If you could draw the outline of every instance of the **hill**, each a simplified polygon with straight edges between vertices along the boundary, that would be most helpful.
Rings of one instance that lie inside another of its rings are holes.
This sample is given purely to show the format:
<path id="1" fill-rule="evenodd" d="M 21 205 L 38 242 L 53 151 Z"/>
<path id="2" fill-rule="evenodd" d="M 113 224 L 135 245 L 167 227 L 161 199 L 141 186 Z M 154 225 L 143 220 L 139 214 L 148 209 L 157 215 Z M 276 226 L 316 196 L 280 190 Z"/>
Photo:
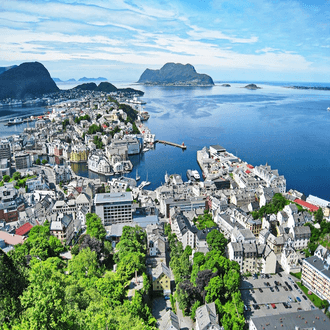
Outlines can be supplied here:
<path id="1" fill-rule="evenodd" d="M 138 82 L 139 83 L 151 85 L 176 86 L 213 86 L 214 83 L 211 77 L 205 74 L 201 74 L 197 73 L 195 69 L 192 65 L 188 64 L 184 65 L 179 63 L 166 63 L 160 70 L 156 70 L 146 69 L 141 76 Z"/>
<path id="2" fill-rule="evenodd" d="M 77 86 L 72 89 L 76 89 L 92 91 L 98 91 L 107 93 L 116 92 L 128 93 L 133 94 L 137 94 L 143 97 L 144 93 L 144 92 L 130 88 L 122 88 L 118 89 L 117 87 L 112 84 L 108 82 L 101 82 L 98 86 L 93 82 L 91 83 L 85 83 Z"/>
<path id="3" fill-rule="evenodd" d="M 83 82 L 84 81 L 88 82 L 97 81 L 107 81 L 107 78 L 101 77 L 95 78 L 91 78 L 83 77 L 78 80 L 79 81 Z"/>
<path id="4" fill-rule="evenodd" d="M 17 67 L 17 65 L 13 65 L 13 66 L 4 67 L 0 67 L 0 74 L 2 74 L 2 73 L 11 69 Z"/>
<path id="5" fill-rule="evenodd" d="M 23 99 L 27 97 L 37 97 L 42 95 L 46 93 L 50 93 L 60 91 L 51 77 L 48 71 L 41 63 L 37 62 L 28 62 L 22 64 L 7 71 L 6 71 L 0 75 L 0 99 L 10 98 L 19 99 Z"/>

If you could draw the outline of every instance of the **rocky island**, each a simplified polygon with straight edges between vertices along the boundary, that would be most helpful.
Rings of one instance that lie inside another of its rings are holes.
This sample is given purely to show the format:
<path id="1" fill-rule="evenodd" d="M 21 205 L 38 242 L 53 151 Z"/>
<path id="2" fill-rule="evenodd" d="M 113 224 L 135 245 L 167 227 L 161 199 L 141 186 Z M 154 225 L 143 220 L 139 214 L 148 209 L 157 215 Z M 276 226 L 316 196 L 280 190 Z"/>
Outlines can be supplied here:
<path id="1" fill-rule="evenodd" d="M 144 96 L 144 92 L 131 88 L 122 88 L 118 89 L 117 87 L 112 84 L 108 82 L 102 82 L 98 85 L 97 85 L 93 82 L 91 83 L 85 83 L 77 86 L 72 89 L 75 90 L 79 90 L 94 91 L 110 93 L 115 92 L 129 93 L 136 94 L 140 96 Z"/>
<path id="2" fill-rule="evenodd" d="M 148 85 L 173 86 L 213 86 L 214 83 L 211 77 L 205 74 L 201 74 L 197 73 L 195 69 L 192 65 L 188 64 L 184 65 L 179 63 L 167 63 L 159 70 L 146 69 L 143 73 L 137 83 Z"/>
<path id="3" fill-rule="evenodd" d="M 244 87 L 244 88 L 252 90 L 261 89 L 261 87 L 259 87 L 255 84 L 249 84 Z"/>
<path id="4" fill-rule="evenodd" d="M 17 99 L 23 99 L 29 97 L 38 97 L 47 93 L 58 92 L 59 89 L 51 77 L 47 69 L 39 62 L 27 62 L 3 72 L 0 76 L 0 99 L 10 98 Z"/>
<path id="5" fill-rule="evenodd" d="M 229 84 L 223 84 L 220 86 L 225 87 L 231 87 L 231 85 Z"/>

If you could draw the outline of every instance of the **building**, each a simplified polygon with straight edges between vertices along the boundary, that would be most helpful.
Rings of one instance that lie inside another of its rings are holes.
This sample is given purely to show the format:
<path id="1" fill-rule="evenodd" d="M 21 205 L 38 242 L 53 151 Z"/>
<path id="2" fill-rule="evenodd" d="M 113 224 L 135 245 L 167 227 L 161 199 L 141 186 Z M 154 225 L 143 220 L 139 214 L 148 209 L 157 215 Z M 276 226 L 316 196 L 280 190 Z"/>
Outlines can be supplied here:
<path id="1" fill-rule="evenodd" d="M 88 158 L 88 152 L 87 148 L 84 144 L 80 144 L 78 145 L 73 145 L 72 148 L 70 156 L 70 161 L 73 162 L 87 162 Z"/>
<path id="2" fill-rule="evenodd" d="M 299 257 L 295 250 L 292 246 L 292 241 L 291 243 L 290 238 L 284 247 L 283 250 L 281 254 L 281 260 L 280 262 L 283 269 L 287 274 L 290 274 L 290 272 L 296 273 L 301 271 L 301 267 L 298 264 Z"/>
<path id="3" fill-rule="evenodd" d="M 309 195 L 305 201 L 311 204 L 316 205 L 323 208 L 328 207 L 330 206 L 330 202 L 326 200 L 320 198 L 312 195 Z"/>
<path id="4" fill-rule="evenodd" d="M 132 222 L 133 218 L 132 213 L 132 206 L 133 200 L 131 192 L 122 192 L 120 193 L 108 193 L 96 194 L 94 200 L 95 208 L 95 212 L 101 219 L 104 225 L 105 226 L 113 224 L 120 223 Z"/>
<path id="5" fill-rule="evenodd" d="M 177 315 L 173 312 L 170 310 L 166 312 L 159 323 L 159 329 L 162 330 L 180 330 L 179 319 Z"/>
<path id="6" fill-rule="evenodd" d="M 218 316 L 216 312 L 215 302 L 212 302 L 212 303 L 201 306 L 196 309 L 195 318 L 196 316 L 196 330 L 220 330 L 221 328 L 218 322 Z"/>
<path id="7" fill-rule="evenodd" d="M 56 237 L 62 242 L 66 243 L 68 245 L 71 241 L 74 235 L 74 223 L 72 215 L 64 214 L 60 214 L 57 216 L 56 214 L 50 218 L 52 218 L 50 225 L 50 234 Z"/>
<path id="8" fill-rule="evenodd" d="M 15 164 L 16 170 L 21 169 L 29 168 L 31 166 L 31 162 L 30 155 L 24 152 L 14 153 Z"/>
<path id="9" fill-rule="evenodd" d="M 2 139 L 0 143 L 0 160 L 5 159 L 7 159 L 9 162 L 11 158 L 11 153 L 10 144 L 8 140 L 6 139 Z"/>
<path id="10" fill-rule="evenodd" d="M 302 284 L 322 299 L 325 299 L 330 302 L 330 272 L 329 268 L 330 264 L 330 251 L 322 246 L 319 245 L 314 254 L 314 256 L 309 257 L 303 260 L 302 277 L 301 275 Z"/>
<path id="11" fill-rule="evenodd" d="M 164 295 L 167 295 L 171 293 L 171 288 L 170 284 L 171 280 L 171 276 L 170 269 L 162 262 L 158 264 L 156 268 L 152 268 L 151 271 L 152 275 L 152 279 L 153 291 L 155 292 L 159 291 L 163 292 Z"/>

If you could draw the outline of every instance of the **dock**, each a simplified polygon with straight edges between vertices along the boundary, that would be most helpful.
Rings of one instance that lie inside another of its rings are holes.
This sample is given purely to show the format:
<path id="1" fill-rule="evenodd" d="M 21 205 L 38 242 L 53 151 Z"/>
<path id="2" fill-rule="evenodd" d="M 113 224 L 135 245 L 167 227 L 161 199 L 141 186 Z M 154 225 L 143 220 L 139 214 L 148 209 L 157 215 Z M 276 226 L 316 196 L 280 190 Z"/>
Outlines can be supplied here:
<path id="1" fill-rule="evenodd" d="M 162 140 L 155 140 L 154 143 L 161 143 L 167 145 L 169 145 L 180 148 L 184 150 L 187 148 L 185 144 L 184 146 L 184 143 L 180 144 L 175 143 Z"/>

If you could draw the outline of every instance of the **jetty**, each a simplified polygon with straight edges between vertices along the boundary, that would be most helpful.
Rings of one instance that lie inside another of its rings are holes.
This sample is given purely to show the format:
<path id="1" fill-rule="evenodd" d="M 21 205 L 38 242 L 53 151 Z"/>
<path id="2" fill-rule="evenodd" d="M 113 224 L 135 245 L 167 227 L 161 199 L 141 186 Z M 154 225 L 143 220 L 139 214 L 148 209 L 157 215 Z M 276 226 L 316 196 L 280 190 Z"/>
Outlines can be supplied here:
<path id="1" fill-rule="evenodd" d="M 184 146 L 184 142 L 181 144 L 179 144 L 175 143 L 162 140 L 155 140 L 154 143 L 161 143 L 167 145 L 169 145 L 180 148 L 184 150 L 187 148 L 185 144 Z"/>

